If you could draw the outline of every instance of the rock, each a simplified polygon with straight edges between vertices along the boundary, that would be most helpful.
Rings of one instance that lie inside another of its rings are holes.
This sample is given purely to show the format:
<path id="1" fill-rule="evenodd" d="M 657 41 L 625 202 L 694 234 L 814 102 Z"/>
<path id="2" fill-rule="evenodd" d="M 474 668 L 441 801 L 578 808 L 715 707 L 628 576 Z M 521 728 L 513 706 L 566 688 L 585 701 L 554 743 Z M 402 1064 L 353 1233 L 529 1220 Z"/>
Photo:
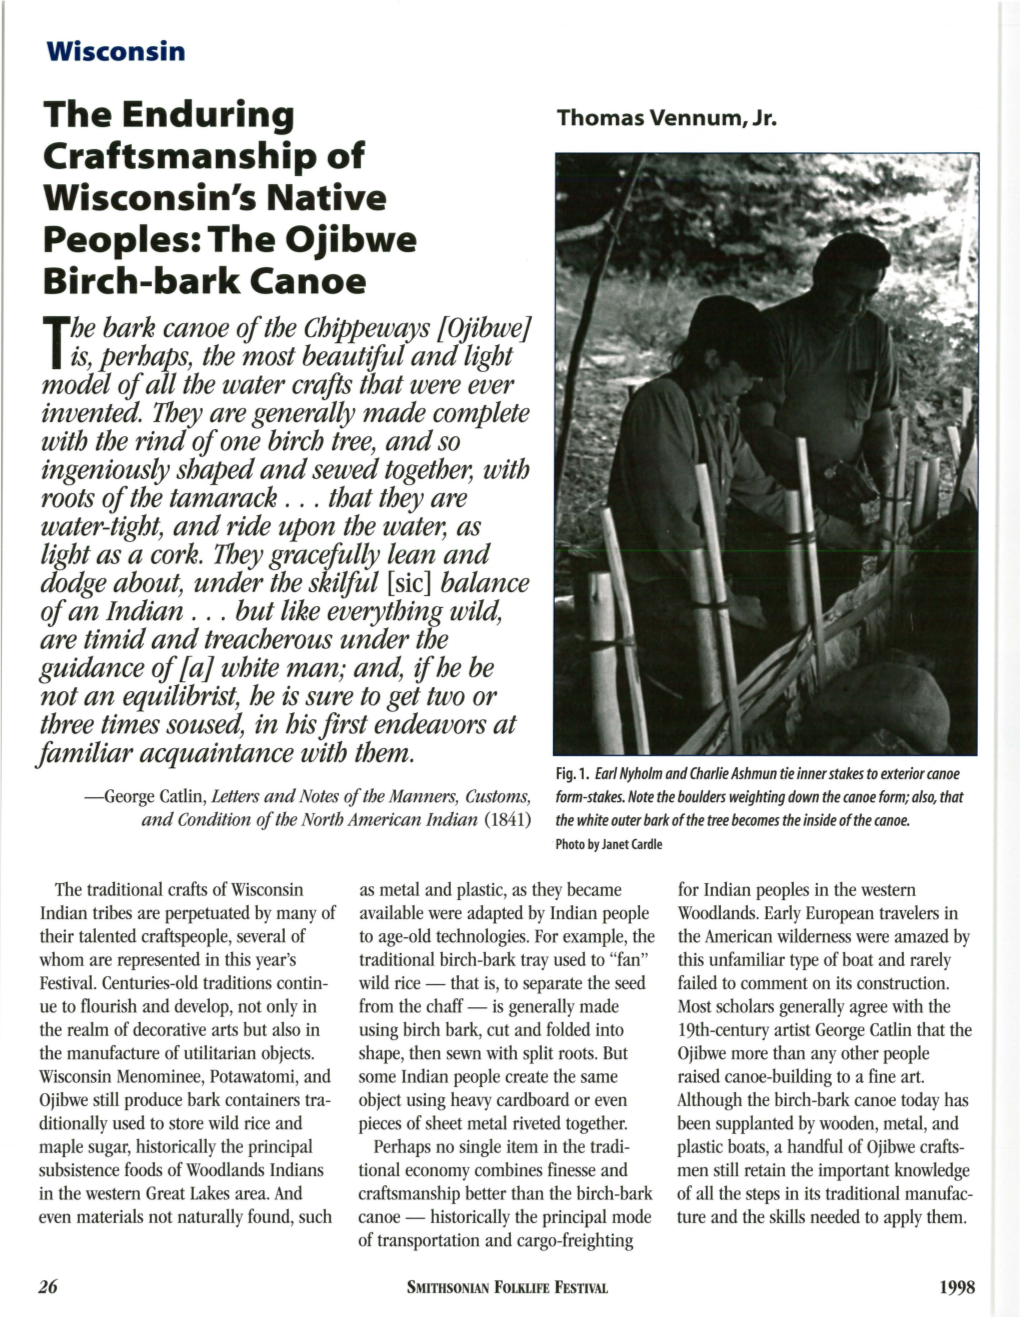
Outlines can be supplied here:
<path id="1" fill-rule="evenodd" d="M 847 752 L 851 755 L 869 756 L 912 755 L 916 753 L 910 745 L 901 738 L 883 728 L 871 733 L 856 744 Z"/>
<path id="2" fill-rule="evenodd" d="M 905 741 L 916 753 L 941 754 L 947 751 L 950 720 L 949 706 L 934 677 L 922 667 L 885 661 L 870 666 L 856 669 L 833 679 L 812 703 L 802 723 L 800 735 L 804 748 L 817 753 L 847 752 L 873 733 L 883 729 Z"/>
<path id="3" fill-rule="evenodd" d="M 884 653 L 883 660 L 884 662 L 923 668 L 934 675 L 936 671 L 936 666 L 934 661 L 930 656 L 896 648 L 891 648 Z"/>

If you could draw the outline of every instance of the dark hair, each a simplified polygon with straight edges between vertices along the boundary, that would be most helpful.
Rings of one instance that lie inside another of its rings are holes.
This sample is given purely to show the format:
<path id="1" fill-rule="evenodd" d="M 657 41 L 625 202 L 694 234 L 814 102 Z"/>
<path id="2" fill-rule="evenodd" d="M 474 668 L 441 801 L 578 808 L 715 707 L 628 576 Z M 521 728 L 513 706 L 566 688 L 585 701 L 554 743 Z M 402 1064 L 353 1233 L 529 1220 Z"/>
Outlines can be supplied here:
<path id="1" fill-rule="evenodd" d="M 737 361 L 749 374 L 766 377 L 775 373 L 776 368 L 766 331 L 765 322 L 757 308 L 750 303 L 731 296 L 714 296 L 701 300 L 692 317 L 687 338 L 674 349 L 670 359 L 671 371 L 697 379 L 706 376 L 705 353 L 714 348 L 724 362 Z"/>
<path id="2" fill-rule="evenodd" d="M 817 256 L 813 271 L 814 282 L 819 282 L 831 277 L 843 267 L 854 264 L 866 269 L 885 272 L 891 262 L 890 252 L 881 241 L 867 234 L 851 232 L 841 234 L 830 241 Z"/>

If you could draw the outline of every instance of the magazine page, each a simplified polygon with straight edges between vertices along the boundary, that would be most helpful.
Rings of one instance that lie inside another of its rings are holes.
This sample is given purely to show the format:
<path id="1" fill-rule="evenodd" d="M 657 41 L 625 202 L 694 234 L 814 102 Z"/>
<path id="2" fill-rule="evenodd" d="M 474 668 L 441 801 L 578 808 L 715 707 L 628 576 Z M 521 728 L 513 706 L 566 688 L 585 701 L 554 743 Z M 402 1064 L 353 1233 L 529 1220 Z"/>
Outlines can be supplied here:
<path id="1" fill-rule="evenodd" d="M 104 1315 L 374 1308 L 389 1316 L 539 1300 L 608 1314 L 846 1314 L 1015 1313 L 1015 952 L 1008 874 L 1012 827 L 1007 592 L 1011 458 L 998 433 L 1009 411 L 1010 204 L 1007 119 L 1000 156 L 999 99 L 1020 46 L 995 4 L 664 6 L 563 3 L 502 13 L 455 1 L 336 6 L 10 4 L 3 46 L 3 686 L 0 1037 L 4 1311 Z"/>

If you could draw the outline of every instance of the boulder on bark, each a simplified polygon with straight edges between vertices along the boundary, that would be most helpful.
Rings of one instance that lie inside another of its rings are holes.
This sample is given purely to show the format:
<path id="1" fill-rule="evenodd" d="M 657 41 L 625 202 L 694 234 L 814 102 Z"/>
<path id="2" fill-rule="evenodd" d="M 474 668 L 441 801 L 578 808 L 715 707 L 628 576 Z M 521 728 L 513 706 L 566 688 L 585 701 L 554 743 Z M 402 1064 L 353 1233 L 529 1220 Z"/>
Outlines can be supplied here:
<path id="1" fill-rule="evenodd" d="M 947 752 L 950 721 L 949 706 L 934 677 L 924 668 L 905 663 L 885 661 L 845 673 L 833 679 L 809 706 L 800 730 L 801 747 L 812 753 L 874 753 L 874 749 L 856 750 L 858 744 L 883 729 L 903 741 L 916 753 L 939 754 Z"/>

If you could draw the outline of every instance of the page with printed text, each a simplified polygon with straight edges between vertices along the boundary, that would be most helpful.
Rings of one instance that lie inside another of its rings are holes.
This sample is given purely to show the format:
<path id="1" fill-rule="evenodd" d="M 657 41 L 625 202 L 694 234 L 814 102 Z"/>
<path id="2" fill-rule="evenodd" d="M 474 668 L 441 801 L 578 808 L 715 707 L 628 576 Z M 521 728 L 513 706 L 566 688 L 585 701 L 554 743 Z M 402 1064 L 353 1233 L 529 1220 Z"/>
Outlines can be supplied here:
<path id="1" fill-rule="evenodd" d="M 11 1316 L 378 1311 L 383 1317 L 544 1307 L 615 1317 L 1016 1314 L 1016 698 L 1012 689 L 1016 383 L 1020 8 L 986 3 L 579 4 L 486 9 L 456 0 L 157 6 L 6 2 L 3 31 L 2 294 L 2 840 L 0 882 L 0 1297 Z"/>

